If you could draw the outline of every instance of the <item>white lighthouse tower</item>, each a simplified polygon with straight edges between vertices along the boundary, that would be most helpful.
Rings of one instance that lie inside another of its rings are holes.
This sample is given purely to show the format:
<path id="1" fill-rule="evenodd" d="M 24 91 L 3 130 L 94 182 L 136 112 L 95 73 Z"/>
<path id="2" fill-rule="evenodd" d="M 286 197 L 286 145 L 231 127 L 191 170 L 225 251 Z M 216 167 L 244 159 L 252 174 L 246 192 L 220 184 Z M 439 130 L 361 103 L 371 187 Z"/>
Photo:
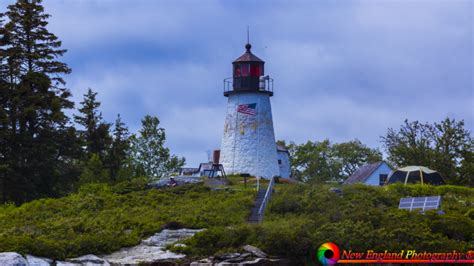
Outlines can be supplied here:
<path id="1" fill-rule="evenodd" d="M 245 47 L 247 51 L 233 62 L 233 77 L 224 81 L 224 96 L 228 98 L 227 110 L 221 147 L 220 158 L 220 162 L 223 166 L 226 172 L 232 174 L 247 173 L 256 176 L 267 178 L 280 175 L 274 132 L 270 99 L 273 94 L 273 80 L 264 74 L 264 62 L 251 52 L 251 45 L 248 43 Z"/>

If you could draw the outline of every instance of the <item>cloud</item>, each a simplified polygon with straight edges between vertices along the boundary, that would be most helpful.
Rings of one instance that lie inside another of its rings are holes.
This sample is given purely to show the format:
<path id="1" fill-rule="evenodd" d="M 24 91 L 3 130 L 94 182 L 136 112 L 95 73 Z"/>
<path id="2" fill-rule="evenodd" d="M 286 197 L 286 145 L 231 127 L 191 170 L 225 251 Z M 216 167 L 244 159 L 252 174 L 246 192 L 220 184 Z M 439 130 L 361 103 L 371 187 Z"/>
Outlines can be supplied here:
<path id="1" fill-rule="evenodd" d="M 247 24 L 251 27 L 252 50 L 266 62 L 266 72 L 275 79 L 275 95 L 272 99 L 273 113 L 277 138 L 299 142 L 328 138 L 335 141 L 345 141 L 357 138 L 373 147 L 380 146 L 379 137 L 390 127 L 398 128 L 405 119 L 431 122 L 439 121 L 447 116 L 465 120 L 467 129 L 474 130 L 473 27 L 472 1 L 454 1 L 317 1 L 160 1 L 59 0 L 45 2 L 46 11 L 51 14 L 50 30 L 59 36 L 68 52 L 64 59 L 74 70 L 66 79 L 78 103 L 88 86 L 98 91 L 104 117 L 111 122 L 119 112 L 133 131 L 140 127 L 140 119 L 146 114 L 158 115 L 168 134 L 168 145 L 176 155 L 186 156 L 191 167 L 207 159 L 206 151 L 220 146 L 226 100 L 222 94 L 222 80 L 231 75 L 231 62 L 243 52 Z M 0 3 L 2 11 L 6 5 L 8 1 Z"/>

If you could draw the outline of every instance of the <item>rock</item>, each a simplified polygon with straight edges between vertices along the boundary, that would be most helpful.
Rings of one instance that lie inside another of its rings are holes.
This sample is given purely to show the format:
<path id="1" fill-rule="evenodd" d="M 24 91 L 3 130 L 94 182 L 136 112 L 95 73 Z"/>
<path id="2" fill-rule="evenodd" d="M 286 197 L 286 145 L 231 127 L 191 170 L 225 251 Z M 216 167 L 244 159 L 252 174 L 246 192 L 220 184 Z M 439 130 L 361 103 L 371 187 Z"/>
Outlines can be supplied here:
<path id="1" fill-rule="evenodd" d="M 186 184 L 200 183 L 202 181 L 201 177 L 185 176 L 176 176 L 174 178 L 177 183 L 178 186 Z M 155 188 L 159 188 L 168 187 L 168 185 L 170 182 L 170 178 L 163 178 L 151 184 L 150 185 Z"/>
<path id="2" fill-rule="evenodd" d="M 0 265 L 9 265 L 22 266 L 26 266 L 29 264 L 28 263 L 24 257 L 23 259 L 23 256 L 15 252 L 2 252 L 4 253 L 0 253 Z"/>
<path id="3" fill-rule="evenodd" d="M 26 255 L 26 259 L 29 265 L 30 266 L 50 266 L 53 262 L 53 260 L 46 258 L 38 257 L 30 255 Z"/>
<path id="4" fill-rule="evenodd" d="M 267 254 L 262 251 L 258 248 L 250 245 L 246 245 L 242 248 L 246 251 L 251 253 L 255 256 L 259 258 L 266 258 L 267 256 Z"/>
<path id="5" fill-rule="evenodd" d="M 240 253 L 227 253 L 222 255 L 221 254 L 220 259 L 225 261 L 226 260 L 237 258 L 240 256 Z"/>
<path id="6" fill-rule="evenodd" d="M 185 257 L 186 255 L 174 253 L 168 250 L 164 250 L 166 246 L 193 236 L 194 234 L 203 230 L 204 229 L 185 229 L 173 230 L 165 229 L 160 232 L 142 241 L 140 245 L 133 247 L 120 249 L 121 250 L 109 255 L 104 256 L 102 257 L 111 264 L 118 264 L 137 265 L 143 263 L 151 264 L 159 261 L 161 262 L 172 259 L 180 259 Z"/>
<path id="7" fill-rule="evenodd" d="M 82 266 L 81 264 L 69 262 L 63 261 L 57 261 L 56 264 L 56 266 Z"/>
<path id="8" fill-rule="evenodd" d="M 246 258 L 251 256 L 253 254 L 249 253 L 243 253 L 239 256 L 242 258 Z"/>
<path id="9" fill-rule="evenodd" d="M 174 244 L 174 247 L 186 247 L 187 245 L 182 243 L 181 243 Z"/>
<path id="10" fill-rule="evenodd" d="M 95 255 L 89 254 L 90 255 L 86 255 L 76 258 L 68 259 L 67 261 L 72 263 L 76 263 L 80 265 L 87 266 L 110 266 L 110 263 L 106 260 L 99 257 Z"/>
<path id="11" fill-rule="evenodd" d="M 196 261 L 191 263 L 190 265 L 193 266 L 209 266 L 213 265 L 213 261 L 211 259 L 207 258 L 200 260 L 196 262 Z"/>
<path id="12" fill-rule="evenodd" d="M 169 244 L 171 244 L 184 239 L 191 237 L 198 232 L 202 232 L 202 229 L 188 229 L 185 228 L 176 230 L 165 229 L 161 231 L 161 232 L 154 235 L 149 238 L 142 241 L 143 244 L 151 246 L 157 246 L 164 247 Z"/>

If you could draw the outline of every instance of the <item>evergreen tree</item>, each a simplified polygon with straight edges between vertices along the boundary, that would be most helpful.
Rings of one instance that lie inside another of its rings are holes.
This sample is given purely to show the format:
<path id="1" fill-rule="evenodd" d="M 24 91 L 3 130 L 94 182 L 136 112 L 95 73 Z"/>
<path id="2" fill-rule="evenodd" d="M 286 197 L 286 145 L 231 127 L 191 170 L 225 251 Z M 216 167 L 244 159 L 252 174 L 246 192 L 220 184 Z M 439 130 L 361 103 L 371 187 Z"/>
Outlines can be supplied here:
<path id="1" fill-rule="evenodd" d="M 56 36 L 48 31 L 46 27 L 49 15 L 45 14 L 40 0 L 20 0 L 9 6 L 5 15 L 7 21 L 1 28 L 1 41 L 0 45 L 1 59 L 0 75 L 1 89 L 0 133 L 2 140 L 0 162 L 0 175 L 3 179 L 2 192 L 3 201 L 8 200 L 20 202 L 37 197 L 58 195 L 78 175 L 73 162 L 76 155 L 76 148 L 75 129 L 70 126 L 68 118 L 64 113 L 64 109 L 73 108 L 73 103 L 69 100 L 70 92 L 64 86 L 62 75 L 70 73 L 68 66 L 57 59 L 67 51 L 61 48 L 61 43 Z"/>
<path id="2" fill-rule="evenodd" d="M 159 127 L 159 118 L 147 115 L 142 121 L 142 128 L 139 132 L 138 137 L 132 136 L 132 155 L 133 161 L 136 171 L 136 176 L 142 173 L 152 180 L 158 179 L 171 172 L 174 172 L 184 165 L 185 159 L 170 155 L 170 150 L 164 146 L 166 138 L 164 129 Z"/>
<path id="3" fill-rule="evenodd" d="M 116 182 L 118 178 L 119 172 L 125 165 L 128 157 L 130 146 L 130 135 L 128 129 L 121 119 L 120 115 L 117 115 L 113 132 L 113 140 L 110 152 L 109 160 L 108 164 L 110 169 L 110 177 L 112 182 Z"/>
<path id="4" fill-rule="evenodd" d="M 96 101 L 97 92 L 93 92 L 89 87 L 88 92 L 84 95 L 84 99 L 81 103 L 81 107 L 79 111 L 81 115 L 74 115 L 75 122 L 82 126 L 85 129 L 79 133 L 83 142 L 85 151 L 88 159 L 93 154 L 97 154 L 103 163 L 104 163 L 111 142 L 111 138 L 109 132 L 110 126 L 111 125 L 103 121 L 101 112 L 99 112 L 100 102 Z"/>

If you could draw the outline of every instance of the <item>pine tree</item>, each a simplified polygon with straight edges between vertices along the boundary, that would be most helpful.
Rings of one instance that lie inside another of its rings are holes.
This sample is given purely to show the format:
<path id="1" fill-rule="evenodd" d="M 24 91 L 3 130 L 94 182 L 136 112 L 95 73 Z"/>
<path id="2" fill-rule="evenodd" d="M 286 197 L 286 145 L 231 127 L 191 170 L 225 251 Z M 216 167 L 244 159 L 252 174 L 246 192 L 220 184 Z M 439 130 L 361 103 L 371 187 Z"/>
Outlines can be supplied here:
<path id="1" fill-rule="evenodd" d="M 120 114 L 118 114 L 115 122 L 115 126 L 113 132 L 113 140 L 110 153 L 108 165 L 110 170 L 110 177 L 112 182 L 116 182 L 118 178 L 119 172 L 124 166 L 127 160 L 130 148 L 130 135 L 128 129 L 121 119 Z"/>
<path id="2" fill-rule="evenodd" d="M 98 109 L 100 106 L 100 102 L 96 100 L 97 92 L 93 92 L 89 87 L 88 92 L 84 95 L 84 99 L 81 103 L 81 107 L 79 111 L 81 115 L 75 115 L 74 118 L 76 123 L 83 126 L 84 130 L 80 132 L 81 138 L 84 144 L 85 152 L 87 156 L 87 160 L 92 154 L 97 154 L 104 164 L 111 141 L 109 131 L 111 125 L 103 121 L 102 114 Z"/>
<path id="3" fill-rule="evenodd" d="M 10 6 L 5 14 L 7 21 L 1 28 L 2 40 L 0 44 L 1 60 L 0 74 L 1 86 L 1 124 L 0 133 L 3 142 L 0 153 L 0 174 L 3 179 L 2 193 L 4 201 L 9 199 L 19 203 L 37 197 L 59 195 L 71 181 L 77 178 L 77 172 L 73 162 L 77 155 L 75 134 L 75 130 L 69 123 L 68 117 L 64 114 L 64 110 L 73 107 L 73 103 L 69 100 L 70 94 L 61 75 L 70 73 L 70 67 L 57 60 L 67 51 L 61 48 L 61 41 L 46 28 L 49 15 L 45 13 L 40 0 L 19 0 Z"/>

